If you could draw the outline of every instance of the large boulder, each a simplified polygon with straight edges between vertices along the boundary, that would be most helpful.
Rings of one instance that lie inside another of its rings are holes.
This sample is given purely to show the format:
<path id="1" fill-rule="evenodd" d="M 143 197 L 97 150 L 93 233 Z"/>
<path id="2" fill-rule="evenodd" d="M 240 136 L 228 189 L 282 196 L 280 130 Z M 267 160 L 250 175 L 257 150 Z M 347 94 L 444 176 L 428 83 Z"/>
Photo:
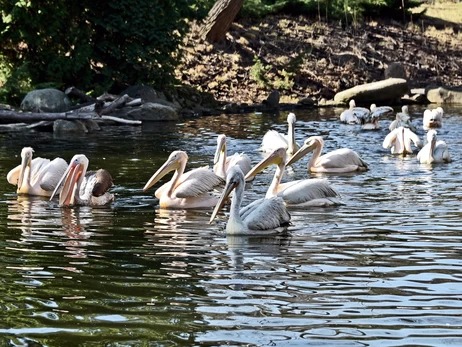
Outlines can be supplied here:
<path id="1" fill-rule="evenodd" d="M 395 78 L 391 78 L 384 80 L 370 83 L 357 86 L 338 93 L 334 97 L 335 102 L 347 104 L 353 98 L 358 104 L 365 103 L 393 102 L 399 99 L 404 95 L 409 92 L 409 87 L 407 82 L 405 79 Z"/>
<path id="2" fill-rule="evenodd" d="M 164 105 L 157 103 L 147 102 L 138 107 L 125 107 L 121 109 L 116 110 L 110 115 L 113 116 L 132 120 L 153 121 L 174 121 L 179 119 L 179 115 L 177 111 L 172 107 Z"/>
<path id="3" fill-rule="evenodd" d="M 440 86 L 429 86 L 425 88 L 425 93 L 427 98 L 429 102 L 433 103 L 446 104 L 458 104 L 462 103 L 462 88 L 458 87 Z"/>
<path id="4" fill-rule="evenodd" d="M 64 112 L 68 111 L 71 106 L 71 102 L 65 93 L 59 90 L 51 88 L 44 89 L 40 89 L 32 91 L 27 94 L 22 101 L 20 105 L 21 110 L 25 111 L 36 112 Z"/>

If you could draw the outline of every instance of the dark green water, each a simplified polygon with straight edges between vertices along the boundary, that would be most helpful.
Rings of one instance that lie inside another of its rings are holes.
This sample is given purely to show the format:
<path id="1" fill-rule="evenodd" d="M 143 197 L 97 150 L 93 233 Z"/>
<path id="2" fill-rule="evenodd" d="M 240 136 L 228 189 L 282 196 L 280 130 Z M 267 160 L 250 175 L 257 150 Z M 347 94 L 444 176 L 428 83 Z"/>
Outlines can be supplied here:
<path id="1" fill-rule="evenodd" d="M 297 112 L 296 138 L 299 143 L 310 135 L 323 135 L 327 144 L 324 152 L 342 147 L 354 148 L 368 163 L 371 169 L 366 173 L 324 176 L 342 195 L 346 206 L 291 211 L 292 221 L 288 235 L 260 238 L 226 236 L 223 231 L 227 219 L 223 213 L 213 225 L 208 224 L 210 211 L 159 211 L 153 189 L 144 193 L 141 188 L 174 149 L 186 150 L 190 158 L 188 168 L 211 164 L 218 134 L 225 133 L 228 138 L 228 153 L 246 151 L 255 165 L 262 157 L 257 147 L 268 128 L 286 132 L 286 112 L 277 115 L 242 115 L 210 117 L 176 123 L 146 124 L 140 127 L 108 126 L 96 134 L 60 137 L 44 132 L 19 132 L 1 133 L 0 161 L 0 266 L 2 270 L 0 308 L 0 344 L 15 346 L 267 346 L 404 346 L 461 346 L 462 317 L 462 193 L 461 189 L 462 109 L 448 108 L 439 135 L 449 144 L 453 163 L 431 167 L 419 164 L 414 156 L 399 159 L 381 147 L 390 120 L 382 121 L 382 130 L 367 132 L 337 122 L 340 109 Z M 90 160 L 90 169 L 104 167 L 114 175 L 116 201 L 110 206 L 102 208 L 59 208 L 56 202 L 41 198 L 17 197 L 15 190 L 6 180 L 6 173 L 20 162 L 19 155 L 23 146 L 33 146 L 37 156 L 52 158 L 60 156 L 68 160 L 75 154 L 84 152 Z M 246 194 L 247 202 L 263 196 L 274 172 L 272 168 L 257 177 Z M 305 159 L 288 171 L 288 179 L 308 178 Z M 415 124 L 421 129 L 421 108 L 411 108 Z"/>

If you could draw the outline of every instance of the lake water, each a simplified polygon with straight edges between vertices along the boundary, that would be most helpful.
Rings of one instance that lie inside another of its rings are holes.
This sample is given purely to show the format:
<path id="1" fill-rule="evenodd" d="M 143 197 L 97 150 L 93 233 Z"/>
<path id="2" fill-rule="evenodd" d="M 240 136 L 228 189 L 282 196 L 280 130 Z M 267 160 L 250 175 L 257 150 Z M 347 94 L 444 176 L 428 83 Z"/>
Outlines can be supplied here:
<path id="1" fill-rule="evenodd" d="M 462 116 L 462 108 L 447 108 L 439 136 L 449 144 L 453 163 L 431 166 L 419 164 L 414 155 L 403 158 L 393 156 L 381 146 L 391 119 L 382 120 L 380 131 L 362 131 L 356 126 L 343 125 L 338 120 L 341 109 L 297 111 L 296 140 L 301 143 L 309 135 L 323 135 L 326 145 L 324 153 L 344 146 L 356 150 L 371 167 L 368 172 L 324 176 L 342 195 L 345 206 L 291 210 L 292 224 L 285 235 L 269 237 L 233 237 L 225 235 L 226 210 L 210 225 L 210 210 L 175 211 L 159 210 L 153 188 L 144 193 L 141 188 L 174 149 L 186 150 L 190 158 L 188 169 L 212 163 L 217 134 L 224 133 L 228 136 L 228 153 L 246 151 L 255 165 L 263 156 L 257 149 L 268 128 L 286 132 L 286 111 L 277 115 L 257 114 L 208 117 L 188 120 L 181 123 L 152 123 L 138 127 L 107 126 L 99 133 L 58 137 L 48 132 L 18 132 L 0 133 L 0 193 L 0 289 L 0 345 L 9 346 L 387 346 L 462 346 L 462 340 Z M 23 146 L 33 146 L 37 156 L 52 158 L 60 156 L 68 160 L 75 154 L 84 152 L 90 160 L 90 169 L 104 167 L 113 174 L 116 200 L 111 206 L 102 208 L 61 208 L 44 198 L 18 197 L 6 180 L 6 173 L 20 162 L 19 154 Z M 263 196 L 274 172 L 272 167 L 258 175 L 246 193 L 246 203 Z M 288 172 L 286 179 L 317 177 L 306 172 L 307 158 L 296 163 Z M 410 107 L 422 141 L 422 107 Z"/>

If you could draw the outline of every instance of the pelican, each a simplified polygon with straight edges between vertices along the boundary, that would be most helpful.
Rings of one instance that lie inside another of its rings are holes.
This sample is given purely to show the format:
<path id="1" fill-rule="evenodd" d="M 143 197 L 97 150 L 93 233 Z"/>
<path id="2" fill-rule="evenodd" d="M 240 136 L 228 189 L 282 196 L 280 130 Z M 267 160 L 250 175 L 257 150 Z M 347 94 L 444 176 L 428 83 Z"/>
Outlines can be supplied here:
<path id="1" fill-rule="evenodd" d="M 290 165 L 302 158 L 306 154 L 311 151 L 314 151 L 313 154 L 308 163 L 308 172 L 329 173 L 343 173 L 357 171 L 365 171 L 369 168 L 367 165 L 355 151 L 347 148 L 341 148 L 320 156 L 321 153 L 324 146 L 324 142 L 321 136 L 312 136 L 305 140 L 304 144 L 289 160 L 285 165 Z"/>
<path id="2" fill-rule="evenodd" d="M 21 164 L 10 171 L 7 175 L 7 179 L 10 184 L 17 185 L 17 194 L 24 194 L 33 195 L 50 197 L 51 196 L 67 166 L 67 162 L 61 158 L 56 158 L 52 161 L 39 157 L 32 159 L 34 151 L 31 147 L 24 147 L 21 152 Z"/>
<path id="3" fill-rule="evenodd" d="M 168 209 L 205 208 L 214 207 L 219 200 L 219 196 L 212 193 L 213 189 L 224 183 L 224 180 L 209 169 L 208 166 L 194 169 L 184 173 L 188 157 L 185 151 L 173 151 L 170 155 L 166 162 L 159 168 L 144 186 L 143 191 L 145 191 L 156 183 L 164 176 L 171 171 L 176 170 L 170 181 L 166 183 L 156 190 L 155 195 L 159 200 L 160 207 Z"/>
<path id="4" fill-rule="evenodd" d="M 444 112 L 442 108 L 443 107 L 438 107 L 435 109 L 431 110 L 427 109 L 424 111 L 423 118 L 423 126 L 424 130 L 427 130 L 431 128 L 441 128 L 442 126 L 442 119 Z"/>
<path id="5" fill-rule="evenodd" d="M 404 155 L 413 153 L 411 142 L 413 142 L 416 147 L 421 148 L 423 146 L 422 142 L 418 136 L 408 128 L 402 126 L 397 128 L 396 128 L 387 135 L 384 140 L 382 144 L 383 148 L 387 148 L 391 147 L 391 154 L 400 154 Z"/>
<path id="6" fill-rule="evenodd" d="M 113 186 L 112 178 L 109 172 L 103 169 L 87 172 L 89 161 L 85 155 L 81 154 L 77 154 L 71 159 L 70 163 L 50 198 L 50 201 L 58 191 L 62 183 L 62 188 L 59 197 L 59 206 L 102 206 L 114 201 L 114 195 L 110 194 L 107 190 Z"/>
<path id="7" fill-rule="evenodd" d="M 260 150 L 264 152 L 271 152 L 275 149 L 280 147 L 284 147 L 289 155 L 293 154 L 298 150 L 299 146 L 295 140 L 295 133 L 294 126 L 296 121 L 296 117 L 294 113 L 289 113 L 287 118 L 288 128 L 288 134 L 286 135 L 281 134 L 274 130 L 269 130 L 264 136 L 261 145 Z"/>
<path id="8" fill-rule="evenodd" d="M 371 111 L 366 108 L 362 107 L 356 107 L 356 102 L 352 99 L 349 103 L 349 109 L 348 109 L 344 111 L 340 114 L 340 119 L 343 123 L 352 124 L 360 124 L 361 122 L 361 118 L 370 113 L 370 112 Z"/>
<path id="9" fill-rule="evenodd" d="M 450 162 L 452 161 L 450 157 L 447 144 L 443 140 L 437 141 L 437 132 L 432 129 L 427 132 L 427 144 L 418 152 L 417 158 L 421 164 L 426 164 Z"/>
<path id="10" fill-rule="evenodd" d="M 397 113 L 396 115 L 396 119 L 390 124 L 389 129 L 390 132 L 397 128 L 402 127 L 409 128 L 414 134 L 417 130 L 413 124 L 411 122 L 408 106 L 404 105 L 403 107 L 402 105 L 402 111 Z"/>
<path id="11" fill-rule="evenodd" d="M 226 142 L 226 135 L 220 134 L 217 138 L 217 146 L 214 158 L 214 164 L 213 171 L 221 178 L 225 179 L 227 171 L 234 165 L 239 165 L 245 175 L 251 168 L 251 161 L 249 157 L 244 153 L 236 153 L 229 157 L 227 157 Z"/>
<path id="12" fill-rule="evenodd" d="M 365 114 L 360 118 L 363 130 L 375 130 L 380 129 L 379 123 L 379 119 L 394 112 L 393 108 L 389 106 L 381 106 L 377 107 L 375 103 L 370 106 L 370 112 L 367 114 Z"/>
<path id="13" fill-rule="evenodd" d="M 340 196 L 337 191 L 330 187 L 326 180 L 322 179 L 307 179 L 281 183 L 281 180 L 284 174 L 286 158 L 286 153 L 284 148 L 279 148 L 274 151 L 249 171 L 245 177 L 246 180 L 250 179 L 267 167 L 273 164 L 277 165 L 277 167 L 272 181 L 265 196 L 268 199 L 277 196 L 282 197 L 287 207 L 331 206 L 332 205 L 344 205 L 338 198 Z"/>
<path id="14" fill-rule="evenodd" d="M 270 234 L 283 231 L 283 228 L 289 224 L 290 220 L 290 215 L 281 197 L 273 197 L 269 199 L 260 199 L 258 204 L 254 204 L 252 208 L 242 213 L 240 209 L 243 198 L 245 182 L 244 174 L 238 166 L 233 166 L 229 171 L 226 180 L 226 184 L 222 194 L 212 213 L 209 223 L 211 224 L 229 196 L 234 189 L 234 193 L 231 202 L 230 212 L 228 222 L 226 226 L 226 233 L 234 235 L 251 235 Z"/>

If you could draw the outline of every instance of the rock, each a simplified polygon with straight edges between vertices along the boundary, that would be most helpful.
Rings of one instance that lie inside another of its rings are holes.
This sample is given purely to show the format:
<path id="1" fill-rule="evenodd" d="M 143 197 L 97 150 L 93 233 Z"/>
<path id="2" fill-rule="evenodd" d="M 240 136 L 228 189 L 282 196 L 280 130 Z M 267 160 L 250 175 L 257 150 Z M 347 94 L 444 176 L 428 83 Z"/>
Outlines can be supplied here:
<path id="1" fill-rule="evenodd" d="M 448 104 L 458 104 L 462 103 L 462 88 L 445 86 L 436 86 L 432 85 L 425 88 L 425 93 L 427 98 L 429 102 L 433 103 Z"/>
<path id="2" fill-rule="evenodd" d="M 298 104 L 304 105 L 308 105 L 315 106 L 316 104 L 316 100 L 312 98 L 308 97 L 307 97 L 300 99 L 298 102 Z"/>
<path id="3" fill-rule="evenodd" d="M 120 93 L 120 95 L 124 95 L 126 94 L 130 97 L 134 99 L 140 98 L 143 102 L 154 102 L 156 98 L 157 99 L 158 99 L 158 95 L 155 89 L 149 86 L 139 85 L 136 85 L 128 87 L 125 90 Z"/>
<path id="4" fill-rule="evenodd" d="M 277 107 L 278 107 L 280 99 L 280 92 L 277 90 L 272 90 L 267 98 L 264 102 L 267 106 L 276 108 Z"/>
<path id="5" fill-rule="evenodd" d="M 25 111 L 36 112 L 64 112 L 68 111 L 71 106 L 71 102 L 65 93 L 56 89 L 50 88 L 40 89 L 32 91 L 27 94 L 22 101 L 20 105 L 21 110 Z"/>
<path id="6" fill-rule="evenodd" d="M 398 62 L 394 62 L 390 64 L 389 64 L 385 71 L 384 70 L 385 79 L 392 78 L 394 78 L 407 79 L 406 72 L 404 68 L 403 64 L 402 64 Z"/>
<path id="7" fill-rule="evenodd" d="M 53 125 L 53 129 L 54 133 L 60 134 L 67 133 L 86 133 L 89 131 L 88 130 L 84 124 L 84 123 L 79 120 L 56 120 Z"/>
<path id="8" fill-rule="evenodd" d="M 175 109 L 169 106 L 164 105 L 157 103 L 147 102 L 139 107 L 124 107 L 124 108 L 115 110 L 111 115 L 117 117 L 134 120 L 151 121 L 174 121 L 179 119 L 179 115 Z"/>
<path id="9" fill-rule="evenodd" d="M 401 97 L 409 91 L 409 87 L 407 82 L 405 79 L 393 78 L 361 85 L 337 93 L 334 97 L 334 101 L 346 104 L 353 98 L 357 104 L 363 104 L 385 102 L 393 102 Z"/>

